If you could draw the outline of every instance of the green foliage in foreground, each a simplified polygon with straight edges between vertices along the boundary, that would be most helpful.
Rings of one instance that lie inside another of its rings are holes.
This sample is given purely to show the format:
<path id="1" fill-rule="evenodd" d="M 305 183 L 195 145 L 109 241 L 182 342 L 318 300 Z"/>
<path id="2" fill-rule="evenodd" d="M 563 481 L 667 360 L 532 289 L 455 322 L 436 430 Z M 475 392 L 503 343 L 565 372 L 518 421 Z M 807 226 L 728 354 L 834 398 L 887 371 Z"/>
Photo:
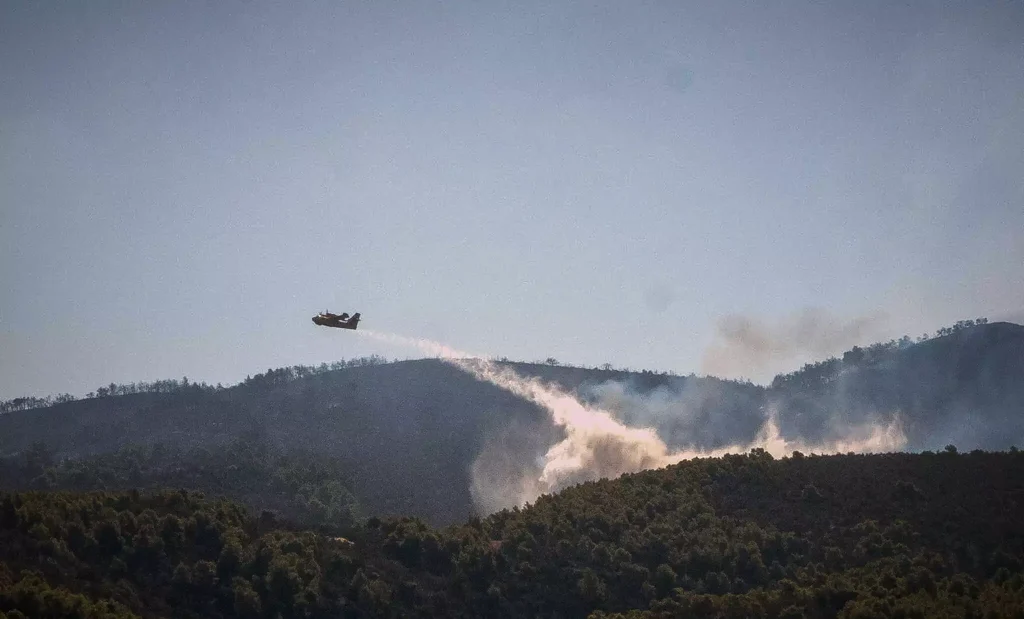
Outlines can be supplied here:
<path id="1" fill-rule="evenodd" d="M 530 505 L 438 531 L 413 518 L 371 519 L 345 541 L 310 531 L 285 530 L 268 516 L 254 517 L 237 505 L 186 492 L 94 494 L 43 492 L 0 495 L 0 612 L 9 617 L 282 617 L 681 617 L 1024 617 L 1024 456 L 1016 452 L 959 454 L 952 449 L 940 454 L 772 458 L 763 452 L 683 463 L 677 466 L 574 487 Z"/>

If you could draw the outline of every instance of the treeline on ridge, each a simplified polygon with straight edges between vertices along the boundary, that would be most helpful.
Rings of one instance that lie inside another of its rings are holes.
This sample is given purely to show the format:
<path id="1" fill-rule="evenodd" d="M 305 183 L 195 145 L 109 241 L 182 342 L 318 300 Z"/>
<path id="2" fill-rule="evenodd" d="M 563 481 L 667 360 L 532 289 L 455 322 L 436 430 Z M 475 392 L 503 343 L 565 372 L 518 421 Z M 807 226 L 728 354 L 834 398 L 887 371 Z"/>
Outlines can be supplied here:
<path id="1" fill-rule="evenodd" d="M 387 364 L 387 359 L 378 355 L 362 357 L 319 364 L 315 366 L 297 365 L 273 369 L 250 376 L 233 386 L 215 385 L 192 381 L 185 377 L 181 379 L 165 379 L 149 382 L 144 381 L 125 384 L 113 383 L 101 386 L 85 395 L 85 399 L 100 398 L 143 393 L 214 392 L 235 387 L 271 387 L 299 379 L 347 368 Z M 778 387 L 814 376 L 826 375 L 843 363 L 870 363 L 882 359 L 887 353 L 933 339 L 950 335 L 971 327 L 988 324 L 988 318 L 959 320 L 951 326 L 939 328 L 933 335 L 923 334 L 914 340 L 908 335 L 885 342 L 880 342 L 864 347 L 855 346 L 843 354 L 841 359 L 833 358 L 804 365 L 801 369 L 774 377 L 772 387 Z M 73 402 L 80 398 L 68 393 L 45 397 L 25 396 L 0 401 L 0 414 Z M 648 371 L 635 371 L 628 369 L 615 369 L 612 364 L 606 363 L 590 369 L 627 374 L 652 374 Z M 557 359 L 548 357 L 545 361 L 527 365 L 544 365 L 586 369 L 586 367 L 560 363 Z M 499 362 L 525 364 L 502 357 Z"/>
<path id="2" fill-rule="evenodd" d="M 776 375 L 770 385 L 774 389 L 797 386 L 805 388 L 821 387 L 834 379 L 845 368 L 859 366 L 869 366 L 887 361 L 893 352 L 906 349 L 917 343 L 922 343 L 932 339 L 956 334 L 972 327 L 986 325 L 990 321 L 983 317 L 975 319 L 961 320 L 948 327 L 943 327 L 937 330 L 933 337 L 926 333 L 914 340 L 907 335 L 884 342 L 877 342 L 865 347 L 855 346 L 845 352 L 839 357 L 833 357 L 823 360 L 806 364 L 796 371 Z"/>

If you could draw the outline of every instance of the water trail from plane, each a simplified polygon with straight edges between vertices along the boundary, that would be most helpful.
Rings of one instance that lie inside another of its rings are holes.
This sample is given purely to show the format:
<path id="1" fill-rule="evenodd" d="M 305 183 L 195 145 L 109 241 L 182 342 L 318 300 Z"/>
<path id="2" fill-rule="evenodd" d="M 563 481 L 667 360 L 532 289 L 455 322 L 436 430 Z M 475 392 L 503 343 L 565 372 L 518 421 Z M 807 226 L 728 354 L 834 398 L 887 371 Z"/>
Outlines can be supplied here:
<path id="1" fill-rule="evenodd" d="M 745 445 L 736 444 L 712 450 L 687 449 L 672 451 L 653 429 L 629 427 L 619 421 L 608 411 L 586 405 L 572 395 L 537 378 L 523 377 L 511 369 L 476 355 L 430 340 L 364 330 L 358 332 L 383 342 L 413 347 L 453 365 L 482 381 L 488 382 L 536 404 L 548 412 L 553 423 L 564 430 L 565 438 L 548 449 L 539 470 L 533 473 L 525 463 L 515 471 L 505 471 L 496 477 L 506 478 L 510 473 L 520 478 L 500 486 L 482 482 L 489 463 L 479 461 L 488 455 L 482 453 L 474 467 L 474 498 L 483 512 L 530 503 L 540 495 L 557 491 L 572 484 L 665 466 L 698 457 L 714 457 L 732 453 L 744 453 L 759 446 L 778 458 L 798 450 L 817 453 L 873 452 L 898 450 L 907 442 L 897 415 L 892 423 L 858 428 L 850 438 L 826 444 L 812 445 L 783 438 L 772 410 L 754 441 Z M 489 454 L 492 458 L 508 461 L 509 454 Z"/>

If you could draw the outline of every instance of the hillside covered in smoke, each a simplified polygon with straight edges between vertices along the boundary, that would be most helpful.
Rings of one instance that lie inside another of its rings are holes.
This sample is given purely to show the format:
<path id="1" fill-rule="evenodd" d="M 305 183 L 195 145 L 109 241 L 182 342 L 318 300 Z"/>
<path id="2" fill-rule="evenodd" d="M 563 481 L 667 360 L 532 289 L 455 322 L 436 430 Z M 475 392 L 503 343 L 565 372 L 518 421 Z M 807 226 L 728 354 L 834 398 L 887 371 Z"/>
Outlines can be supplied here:
<path id="1" fill-rule="evenodd" d="M 186 454 L 218 452 L 241 439 L 283 455 L 300 448 L 306 456 L 329 457 L 365 513 L 416 515 L 440 524 L 524 502 L 579 481 L 663 466 L 689 457 L 764 448 L 771 452 L 935 450 L 951 443 L 962 449 L 1004 449 L 1024 442 L 1024 327 L 1008 323 L 983 324 L 966 321 L 922 341 L 898 340 L 849 350 L 842 356 L 807 365 L 764 386 L 713 378 L 509 362 L 489 362 L 489 372 L 503 374 L 543 397 L 531 398 L 501 382 L 488 382 L 447 359 L 389 363 L 377 360 L 320 367 L 269 370 L 233 387 L 216 388 L 178 380 L 139 387 L 112 384 L 81 400 L 65 397 L 53 402 L 9 401 L 0 415 L 0 454 L 9 470 L 34 471 L 16 476 L 22 482 L 48 483 L 42 473 L 63 461 L 102 457 L 128 446 Z M 138 474 L 149 483 L 187 479 L 188 461 L 145 456 Z M 281 506 L 301 512 L 309 496 L 256 500 L 271 481 L 238 490 L 258 506 Z M 589 417 L 569 423 L 550 407 L 564 405 Z M 550 473 L 556 456 L 563 456 L 561 478 L 533 484 Z M 52 484 L 77 488 L 68 478 L 55 470 Z M 107 488 L 127 484 L 132 475 L 117 473 Z"/>

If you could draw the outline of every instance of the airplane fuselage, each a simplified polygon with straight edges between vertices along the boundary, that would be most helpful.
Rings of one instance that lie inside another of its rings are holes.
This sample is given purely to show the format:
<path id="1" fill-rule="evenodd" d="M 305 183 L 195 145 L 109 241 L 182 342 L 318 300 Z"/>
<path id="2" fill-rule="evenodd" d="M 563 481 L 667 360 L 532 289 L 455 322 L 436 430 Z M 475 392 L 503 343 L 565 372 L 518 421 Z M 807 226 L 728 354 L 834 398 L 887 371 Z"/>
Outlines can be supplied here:
<path id="1" fill-rule="evenodd" d="M 318 315 L 311 318 L 315 325 L 321 326 L 355 330 L 357 327 L 359 320 L 358 318 L 350 318 L 346 320 L 342 320 L 341 317 Z"/>

